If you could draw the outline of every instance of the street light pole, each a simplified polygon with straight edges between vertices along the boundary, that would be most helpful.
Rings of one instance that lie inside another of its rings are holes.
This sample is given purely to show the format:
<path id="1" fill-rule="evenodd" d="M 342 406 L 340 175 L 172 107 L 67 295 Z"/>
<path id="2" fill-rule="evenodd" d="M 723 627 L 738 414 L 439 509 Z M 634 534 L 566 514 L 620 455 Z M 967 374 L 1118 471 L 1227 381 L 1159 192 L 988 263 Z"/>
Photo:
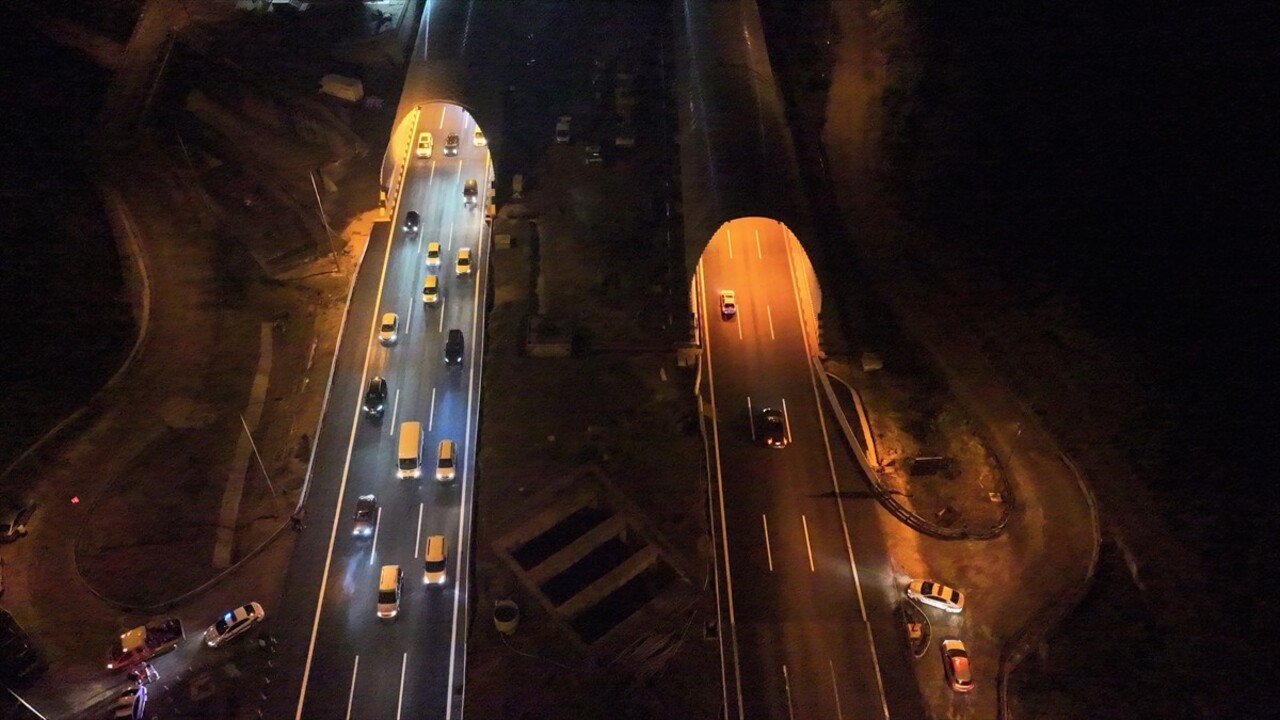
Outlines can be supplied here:
<path id="1" fill-rule="evenodd" d="M 268 485 L 274 499 L 277 495 L 266 468 L 262 461 L 257 447 L 243 414 L 239 414 L 242 425 L 250 442 L 253 452 Z"/>
<path id="2" fill-rule="evenodd" d="M 336 250 L 333 244 L 333 232 L 328 223 L 326 214 L 324 210 L 321 198 L 319 194 L 314 171 L 311 171 L 309 175 L 318 206 L 320 217 L 326 232 L 326 236 L 331 250 L 331 256 L 335 265 L 335 272 L 341 274 L 341 267 L 337 258 Z"/>

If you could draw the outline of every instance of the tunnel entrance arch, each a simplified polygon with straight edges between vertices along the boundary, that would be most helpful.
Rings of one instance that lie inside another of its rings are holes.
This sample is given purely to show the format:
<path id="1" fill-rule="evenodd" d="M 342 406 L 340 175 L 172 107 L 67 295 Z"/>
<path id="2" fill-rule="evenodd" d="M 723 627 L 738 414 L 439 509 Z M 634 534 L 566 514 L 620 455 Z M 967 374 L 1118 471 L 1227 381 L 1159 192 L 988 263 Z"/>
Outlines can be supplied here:
<path id="1" fill-rule="evenodd" d="M 711 321 L 747 323 L 751 332 L 775 334 L 773 306 L 781 302 L 795 305 L 812 355 L 819 351 L 819 319 L 822 308 L 822 294 L 812 260 L 792 229 L 779 220 L 759 216 L 738 218 L 722 223 L 705 244 L 696 263 L 689 290 L 690 309 L 694 316 L 695 339 L 700 345 L 702 329 Z M 724 302 L 732 302 L 733 308 L 721 307 Z M 725 291 L 733 294 L 725 298 Z"/>
<path id="2" fill-rule="evenodd" d="M 433 101 L 412 106 L 400 114 L 394 125 L 383 156 L 380 174 L 380 206 L 384 213 L 389 213 L 396 207 L 408 172 L 416 163 L 437 161 L 453 157 L 458 153 L 483 149 L 490 154 L 488 161 L 491 167 L 495 165 L 488 133 L 483 130 L 479 121 L 465 105 L 449 101 Z M 482 189 L 483 205 L 487 212 L 492 201 L 493 188 Z M 449 148 L 450 134 L 457 134 L 457 147 Z"/>

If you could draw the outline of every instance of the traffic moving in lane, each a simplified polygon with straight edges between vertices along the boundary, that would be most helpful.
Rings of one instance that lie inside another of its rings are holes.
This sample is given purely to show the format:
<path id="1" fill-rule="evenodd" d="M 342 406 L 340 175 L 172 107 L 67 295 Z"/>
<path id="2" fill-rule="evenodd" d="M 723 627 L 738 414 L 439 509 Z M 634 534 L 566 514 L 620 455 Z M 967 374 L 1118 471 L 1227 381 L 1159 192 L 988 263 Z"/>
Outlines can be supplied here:
<path id="1" fill-rule="evenodd" d="M 885 673 L 890 672 L 895 686 L 912 687 L 910 669 L 898 658 L 883 662 L 874 640 L 890 633 L 891 612 L 884 598 L 878 596 L 869 616 L 860 577 L 887 574 L 883 549 L 856 555 L 841 495 L 840 471 L 849 462 L 833 453 L 809 358 L 816 342 L 805 316 L 813 304 L 802 251 L 782 224 L 759 217 L 726 224 L 710 243 L 699 266 L 697 283 L 708 399 L 715 409 L 710 429 L 714 467 L 717 557 L 720 579 L 727 704 L 731 717 L 754 718 L 889 717 L 890 700 L 885 691 Z M 893 717 L 915 717 L 908 704 L 894 711 Z"/>
<path id="2" fill-rule="evenodd" d="M 490 168 L 486 147 L 461 144 L 455 151 L 413 158 L 393 217 L 415 217 L 416 223 L 401 223 L 382 246 L 371 245 L 351 306 L 353 323 L 336 365 L 334 396 L 346 397 L 342 385 L 358 389 L 353 407 L 331 404 L 320 436 L 310 504 L 327 501 L 334 510 L 328 534 L 304 533 L 305 554 L 316 554 L 315 590 L 286 593 L 286 615 L 310 614 L 310 639 L 293 717 L 394 718 L 444 717 L 459 705 L 450 689 L 462 673 L 461 601 L 465 588 L 471 488 L 483 328 L 479 299 L 487 282 L 488 235 L 484 218 L 456 200 L 465 178 L 479 178 L 487 187 Z M 474 121 L 459 108 L 428 105 L 421 114 L 425 132 L 455 136 L 474 133 Z M 446 258 L 460 271 L 439 272 Z M 454 333 L 474 342 L 450 342 Z M 313 504 L 313 520 L 323 509 Z"/>

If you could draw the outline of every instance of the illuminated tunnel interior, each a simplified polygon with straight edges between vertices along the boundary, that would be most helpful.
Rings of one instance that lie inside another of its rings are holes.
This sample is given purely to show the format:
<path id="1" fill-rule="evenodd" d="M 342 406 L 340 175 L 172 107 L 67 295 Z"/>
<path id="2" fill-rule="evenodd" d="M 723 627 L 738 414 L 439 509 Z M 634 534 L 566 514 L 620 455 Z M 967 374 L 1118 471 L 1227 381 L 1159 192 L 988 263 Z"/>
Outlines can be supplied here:
<path id="1" fill-rule="evenodd" d="M 811 352 L 817 351 L 817 319 L 821 309 L 821 292 L 809 257 L 791 229 L 781 222 L 767 217 L 745 217 L 729 221 L 719 227 L 703 250 L 690 289 L 691 308 L 696 315 L 705 311 L 706 315 L 695 327 L 702 328 L 713 322 L 733 323 L 738 337 L 776 338 L 783 324 L 798 325 Z"/>
<path id="2" fill-rule="evenodd" d="M 406 174 L 418 164 L 489 150 L 489 139 L 468 109 L 455 103 L 433 102 L 412 107 L 400 117 L 393 130 L 383 160 L 380 181 L 383 206 L 389 209 L 395 206 L 405 186 Z M 476 202 L 488 209 L 492 190 L 486 182 L 481 181 Z"/>

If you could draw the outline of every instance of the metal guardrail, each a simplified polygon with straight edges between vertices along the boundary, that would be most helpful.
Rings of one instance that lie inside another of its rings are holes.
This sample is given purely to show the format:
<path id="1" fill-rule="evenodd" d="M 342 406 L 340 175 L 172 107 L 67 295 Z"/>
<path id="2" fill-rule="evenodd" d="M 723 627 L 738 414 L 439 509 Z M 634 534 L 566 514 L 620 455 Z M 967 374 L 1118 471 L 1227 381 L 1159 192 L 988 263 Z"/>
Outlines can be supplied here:
<path id="1" fill-rule="evenodd" d="M 868 485 L 879 502 L 888 512 L 913 529 L 935 538 L 949 540 L 981 540 L 992 539 L 1002 534 L 1012 513 L 1007 511 L 997 524 L 984 530 L 948 528 L 930 521 L 912 511 L 897 501 L 894 496 L 880 481 L 879 474 L 867 459 L 841 407 L 819 357 L 810 356 L 816 375 L 820 380 L 828 402 L 837 420 L 846 441 L 867 478 Z M 1009 502 L 1010 507 L 1015 503 Z"/>

